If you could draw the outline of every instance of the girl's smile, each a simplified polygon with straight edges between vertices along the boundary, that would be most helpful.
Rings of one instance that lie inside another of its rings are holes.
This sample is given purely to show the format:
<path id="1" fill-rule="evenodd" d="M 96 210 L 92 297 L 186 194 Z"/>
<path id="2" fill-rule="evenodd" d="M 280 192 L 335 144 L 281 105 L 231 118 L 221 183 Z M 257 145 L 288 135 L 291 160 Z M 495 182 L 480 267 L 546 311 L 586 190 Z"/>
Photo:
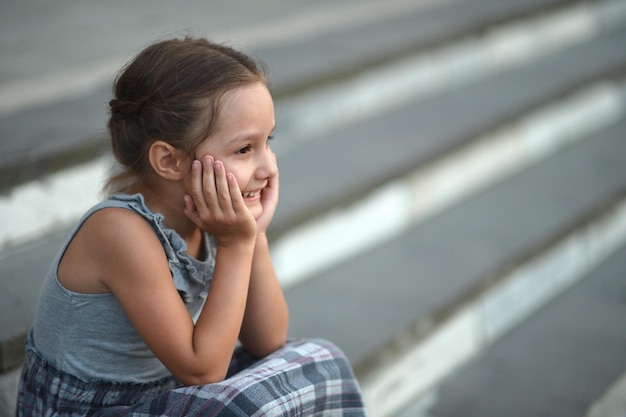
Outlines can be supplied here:
<path id="1" fill-rule="evenodd" d="M 242 195 L 246 203 L 249 203 L 257 200 L 261 198 L 260 197 L 262 189 L 260 189 L 255 191 L 249 192 L 243 192 Z"/>

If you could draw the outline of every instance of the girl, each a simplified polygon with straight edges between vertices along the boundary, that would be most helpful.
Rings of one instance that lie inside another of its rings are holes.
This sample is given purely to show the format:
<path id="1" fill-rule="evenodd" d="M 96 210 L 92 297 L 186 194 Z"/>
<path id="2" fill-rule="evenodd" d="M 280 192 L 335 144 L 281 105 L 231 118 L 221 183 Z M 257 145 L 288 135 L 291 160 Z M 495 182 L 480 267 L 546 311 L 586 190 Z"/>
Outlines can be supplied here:
<path id="1" fill-rule="evenodd" d="M 288 310 L 271 262 L 266 233 L 277 206 L 279 185 L 277 164 L 269 143 L 275 125 L 273 104 L 264 74 L 249 57 L 230 48 L 199 39 L 161 41 L 143 50 L 117 77 L 110 109 L 109 127 L 113 152 L 123 170 L 108 181 L 109 198 L 88 211 L 77 225 L 50 268 L 42 287 L 35 320 L 26 344 L 27 356 L 18 391 L 18 416 L 184 416 L 365 415 L 358 385 L 344 355 L 334 344 L 318 340 L 287 340 Z"/>

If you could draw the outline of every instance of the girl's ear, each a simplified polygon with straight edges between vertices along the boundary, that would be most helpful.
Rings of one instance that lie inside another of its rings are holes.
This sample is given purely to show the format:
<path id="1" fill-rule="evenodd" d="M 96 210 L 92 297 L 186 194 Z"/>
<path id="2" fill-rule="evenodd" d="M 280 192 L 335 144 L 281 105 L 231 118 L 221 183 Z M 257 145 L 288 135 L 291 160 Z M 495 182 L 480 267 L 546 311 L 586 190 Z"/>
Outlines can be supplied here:
<path id="1" fill-rule="evenodd" d="M 187 158 L 184 153 L 167 143 L 162 141 L 156 141 L 149 147 L 149 160 L 152 167 L 157 174 L 162 177 L 169 180 L 176 181 L 184 178 L 187 171 L 186 166 Z"/>

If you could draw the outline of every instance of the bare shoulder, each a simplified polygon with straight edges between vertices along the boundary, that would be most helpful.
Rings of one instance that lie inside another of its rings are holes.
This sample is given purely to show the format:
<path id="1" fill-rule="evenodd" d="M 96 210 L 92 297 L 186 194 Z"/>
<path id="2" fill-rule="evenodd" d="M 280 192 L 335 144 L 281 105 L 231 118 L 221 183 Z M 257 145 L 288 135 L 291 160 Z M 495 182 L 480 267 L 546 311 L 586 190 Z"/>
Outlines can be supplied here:
<path id="1" fill-rule="evenodd" d="M 134 264 L 144 262 L 152 262 L 157 258 L 166 257 L 163 248 L 155 232 L 146 220 L 135 212 L 122 208 L 105 208 L 93 214 L 85 225 L 89 235 L 89 244 L 93 252 L 99 254 L 107 270 L 118 265 L 122 268 L 127 268 L 129 263 Z"/>
<path id="2" fill-rule="evenodd" d="M 136 213 L 124 208 L 109 207 L 97 211 L 87 218 L 68 246 L 59 265 L 58 274 L 59 279 L 64 286 L 73 291 L 89 293 L 110 291 L 108 281 L 115 277 L 131 275 L 147 263 L 166 262 L 163 249 L 154 231 L 145 219 Z"/>
<path id="3" fill-rule="evenodd" d="M 89 230 L 94 234 L 98 235 L 105 239 L 117 239 L 124 240 L 124 236 L 132 236 L 138 233 L 142 236 L 155 236 L 152 228 L 144 218 L 135 212 L 125 208 L 111 207 L 107 207 L 94 212 L 85 222 L 83 227 Z"/>

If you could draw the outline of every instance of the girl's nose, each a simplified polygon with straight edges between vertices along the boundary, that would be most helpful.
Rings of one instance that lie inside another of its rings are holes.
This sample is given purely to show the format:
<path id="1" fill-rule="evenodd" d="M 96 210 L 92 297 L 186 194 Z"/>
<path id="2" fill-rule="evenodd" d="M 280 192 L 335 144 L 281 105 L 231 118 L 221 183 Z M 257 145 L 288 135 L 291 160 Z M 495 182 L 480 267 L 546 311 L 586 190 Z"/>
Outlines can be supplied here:
<path id="1" fill-rule="evenodd" d="M 278 170 L 276 159 L 276 155 L 268 148 L 263 154 L 261 158 L 258 169 L 259 176 L 261 176 L 265 178 L 269 178 L 274 176 L 277 174 Z"/>

